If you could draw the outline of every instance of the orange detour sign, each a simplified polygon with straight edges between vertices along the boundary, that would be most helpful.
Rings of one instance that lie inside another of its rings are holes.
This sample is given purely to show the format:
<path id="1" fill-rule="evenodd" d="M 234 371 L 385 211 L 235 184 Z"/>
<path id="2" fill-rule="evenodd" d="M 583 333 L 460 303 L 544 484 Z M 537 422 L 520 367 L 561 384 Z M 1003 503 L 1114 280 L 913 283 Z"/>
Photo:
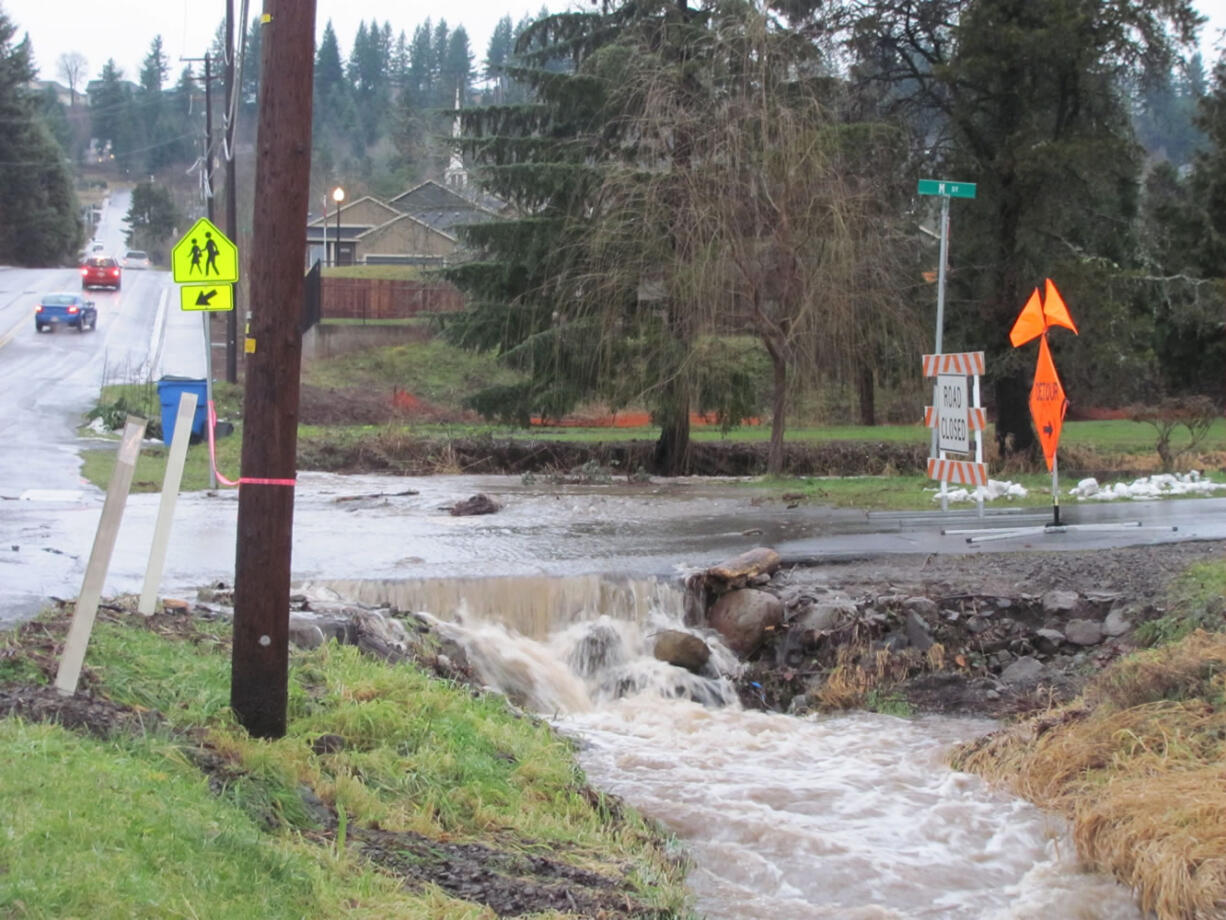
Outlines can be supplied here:
<path id="1" fill-rule="evenodd" d="M 1052 359 L 1046 337 L 1040 339 L 1039 355 L 1029 401 L 1030 409 L 1049 471 L 1052 470 L 1068 402 Z"/>

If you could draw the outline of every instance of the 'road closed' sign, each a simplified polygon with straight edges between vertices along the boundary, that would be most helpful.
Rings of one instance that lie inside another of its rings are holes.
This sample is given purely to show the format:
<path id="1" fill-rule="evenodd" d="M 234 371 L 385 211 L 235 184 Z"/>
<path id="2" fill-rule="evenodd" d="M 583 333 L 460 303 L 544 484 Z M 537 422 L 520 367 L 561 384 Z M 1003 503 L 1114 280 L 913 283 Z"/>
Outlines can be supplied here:
<path id="1" fill-rule="evenodd" d="M 941 375 L 937 377 L 936 394 L 936 405 L 938 417 L 938 450 L 965 453 L 969 453 L 971 449 L 970 436 L 967 376 L 963 375 Z"/>

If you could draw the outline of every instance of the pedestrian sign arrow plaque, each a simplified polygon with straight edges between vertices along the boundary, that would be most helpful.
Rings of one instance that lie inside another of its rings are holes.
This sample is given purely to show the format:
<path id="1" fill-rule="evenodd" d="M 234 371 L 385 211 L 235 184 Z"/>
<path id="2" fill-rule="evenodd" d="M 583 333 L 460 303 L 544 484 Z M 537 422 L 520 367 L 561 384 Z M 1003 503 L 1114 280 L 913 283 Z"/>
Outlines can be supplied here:
<path id="1" fill-rule="evenodd" d="M 238 282 L 238 251 L 236 245 L 230 240 L 207 218 L 200 218 L 171 250 L 171 267 L 174 281 L 181 284 L 200 283 L 211 283 L 217 285 Z"/>
<path id="2" fill-rule="evenodd" d="M 180 286 L 181 302 L 181 310 L 186 311 L 230 311 L 234 309 L 233 286 L 227 283 L 221 284 L 200 284 L 184 285 Z"/>
<path id="3" fill-rule="evenodd" d="M 919 195 L 967 198 L 972 199 L 976 197 L 976 184 L 967 182 L 957 182 L 946 180 L 920 179 L 918 183 L 917 191 Z"/>

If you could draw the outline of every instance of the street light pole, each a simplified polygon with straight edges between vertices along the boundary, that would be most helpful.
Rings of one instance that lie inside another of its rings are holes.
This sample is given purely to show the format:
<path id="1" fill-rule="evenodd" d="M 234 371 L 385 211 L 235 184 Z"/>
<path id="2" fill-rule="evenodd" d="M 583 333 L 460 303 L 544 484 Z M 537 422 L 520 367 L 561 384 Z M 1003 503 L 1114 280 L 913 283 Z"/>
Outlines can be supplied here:
<path id="1" fill-rule="evenodd" d="M 341 226 L 340 222 L 341 216 L 341 206 L 345 196 L 344 188 L 338 186 L 332 193 L 332 197 L 336 204 L 336 235 L 335 250 L 336 256 L 333 264 L 338 267 L 341 263 L 340 256 Z"/>

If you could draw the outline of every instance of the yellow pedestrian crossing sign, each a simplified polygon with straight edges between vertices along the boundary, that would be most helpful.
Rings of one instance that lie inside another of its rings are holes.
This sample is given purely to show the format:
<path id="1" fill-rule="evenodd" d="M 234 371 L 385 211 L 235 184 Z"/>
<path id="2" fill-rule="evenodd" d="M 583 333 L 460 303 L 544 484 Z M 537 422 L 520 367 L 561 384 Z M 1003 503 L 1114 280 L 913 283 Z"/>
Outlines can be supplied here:
<path id="1" fill-rule="evenodd" d="M 238 251 L 236 245 L 230 240 L 207 218 L 200 218 L 171 250 L 171 262 L 173 278 L 176 283 L 233 283 L 238 281 Z"/>

